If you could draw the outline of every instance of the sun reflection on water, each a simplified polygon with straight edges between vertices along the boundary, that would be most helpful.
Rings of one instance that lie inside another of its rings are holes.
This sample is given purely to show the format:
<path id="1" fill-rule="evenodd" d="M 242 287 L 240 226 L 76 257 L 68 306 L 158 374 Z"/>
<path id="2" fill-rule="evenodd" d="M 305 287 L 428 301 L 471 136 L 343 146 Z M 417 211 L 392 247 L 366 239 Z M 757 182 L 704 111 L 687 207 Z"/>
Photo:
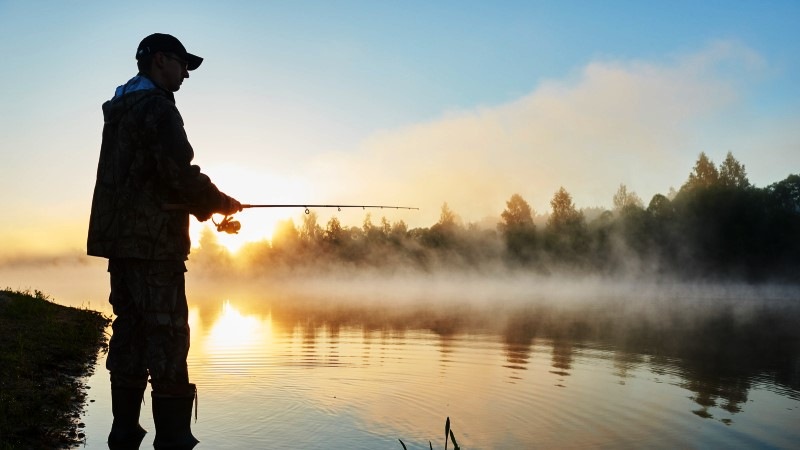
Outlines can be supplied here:
<path id="1" fill-rule="evenodd" d="M 239 353 L 268 345 L 272 338 L 272 318 L 270 314 L 263 319 L 255 315 L 247 315 L 240 312 L 229 300 L 224 300 L 220 314 L 208 332 L 205 342 L 205 351 L 211 354 L 232 353 Z"/>

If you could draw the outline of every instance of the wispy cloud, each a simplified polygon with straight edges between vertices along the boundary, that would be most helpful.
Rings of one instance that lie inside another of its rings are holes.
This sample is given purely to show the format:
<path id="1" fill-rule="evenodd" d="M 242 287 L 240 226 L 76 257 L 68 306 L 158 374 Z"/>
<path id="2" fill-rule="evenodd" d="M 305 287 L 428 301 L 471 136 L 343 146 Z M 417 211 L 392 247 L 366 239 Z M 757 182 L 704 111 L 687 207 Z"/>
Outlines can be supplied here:
<path id="1" fill-rule="evenodd" d="M 357 174 L 337 187 L 344 192 L 358 191 L 389 199 L 409 199 L 426 207 L 422 224 L 432 224 L 439 215 L 439 206 L 446 201 L 457 212 L 472 220 L 499 213 L 512 193 L 519 193 L 542 213 L 553 194 L 563 184 L 573 195 L 579 207 L 607 205 L 620 182 L 626 184 L 646 199 L 684 181 L 699 151 L 709 151 L 698 147 L 704 120 L 713 119 L 740 104 L 740 84 L 749 80 L 765 66 L 760 56 L 750 49 L 730 42 L 716 42 L 698 52 L 657 62 L 600 60 L 591 62 L 564 79 L 541 81 L 530 94 L 506 104 L 448 113 L 438 120 L 377 134 L 365 140 L 358 153 L 328 155 L 318 164 L 319 176 L 347 173 Z"/>

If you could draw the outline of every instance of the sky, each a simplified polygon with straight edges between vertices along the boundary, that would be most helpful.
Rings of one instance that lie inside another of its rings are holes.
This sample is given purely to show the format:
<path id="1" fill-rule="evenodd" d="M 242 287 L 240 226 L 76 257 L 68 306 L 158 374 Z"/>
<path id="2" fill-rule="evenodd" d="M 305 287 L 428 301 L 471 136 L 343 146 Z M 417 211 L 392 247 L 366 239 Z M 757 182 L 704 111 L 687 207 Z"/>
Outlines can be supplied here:
<path id="1" fill-rule="evenodd" d="M 653 195 L 681 187 L 701 151 L 719 164 L 730 151 L 745 166 L 751 182 L 762 188 L 800 170 L 800 2 L 794 1 L 423 1 L 183 1 L 157 2 L 0 0 L 0 200 L 6 217 L 0 223 L 0 258 L 83 251 L 102 131 L 101 105 L 136 72 L 134 54 L 140 39 L 153 32 L 171 33 L 204 61 L 175 95 L 198 164 L 223 191 L 245 203 L 326 203 L 419 206 L 419 211 L 371 210 L 372 220 L 405 221 L 411 228 L 434 225 L 445 202 L 466 224 L 496 221 L 515 192 L 528 201 L 538 215 L 548 213 L 551 196 L 563 185 L 579 208 L 609 207 L 620 183 L 648 202 Z M 301 209 L 242 211 L 242 234 L 224 238 L 231 247 L 270 236 L 277 219 L 303 220 Z M 334 213 L 346 225 L 361 225 L 365 211 L 317 211 L 322 227 Z M 192 223 L 195 238 L 206 224 Z"/>

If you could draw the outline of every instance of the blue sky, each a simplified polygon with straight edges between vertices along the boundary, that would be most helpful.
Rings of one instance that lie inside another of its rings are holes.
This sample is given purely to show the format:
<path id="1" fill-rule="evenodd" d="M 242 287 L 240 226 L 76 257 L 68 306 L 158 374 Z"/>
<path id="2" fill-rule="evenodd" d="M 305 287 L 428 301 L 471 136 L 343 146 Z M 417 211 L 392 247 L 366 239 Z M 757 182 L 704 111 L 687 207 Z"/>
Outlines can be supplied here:
<path id="1" fill-rule="evenodd" d="M 0 103 L 0 199 L 8 216 L 25 217 L 26 227 L 7 219 L 0 229 L 0 252 L 82 249 L 102 125 L 100 105 L 135 72 L 134 50 L 140 39 L 153 32 L 173 33 L 194 53 L 207 58 L 176 95 L 198 163 L 221 188 L 245 202 L 352 202 L 413 204 L 423 209 L 418 215 L 390 215 L 415 227 L 434 223 L 444 201 L 468 223 L 499 215 L 511 194 L 520 193 L 541 214 L 560 185 L 570 191 L 579 207 L 608 206 L 620 182 L 646 200 L 684 182 L 700 150 L 719 163 L 729 150 L 747 167 L 751 180 L 760 187 L 800 171 L 800 26 L 800 2 L 673 1 L 487 2 L 443 1 L 407 2 L 218 2 L 0 1 L 0 83 L 3 99 Z M 244 215 L 245 227 L 265 235 L 278 217 L 298 217 L 296 210 Z M 357 226 L 362 213 L 341 220 Z"/>

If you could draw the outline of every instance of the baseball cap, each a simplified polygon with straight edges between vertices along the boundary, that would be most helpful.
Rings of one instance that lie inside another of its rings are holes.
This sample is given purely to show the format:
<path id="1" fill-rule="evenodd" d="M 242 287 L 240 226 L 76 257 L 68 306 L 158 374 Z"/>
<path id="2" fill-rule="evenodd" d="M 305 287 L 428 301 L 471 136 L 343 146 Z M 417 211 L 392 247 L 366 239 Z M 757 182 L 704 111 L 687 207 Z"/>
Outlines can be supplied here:
<path id="1" fill-rule="evenodd" d="M 191 71 L 197 69 L 203 61 L 201 57 L 188 53 L 185 48 L 178 39 L 171 35 L 159 33 L 154 33 L 144 38 L 140 43 L 137 49 L 136 58 L 138 60 L 146 56 L 152 55 L 158 52 L 166 52 L 173 53 L 188 63 L 187 69 Z"/>

